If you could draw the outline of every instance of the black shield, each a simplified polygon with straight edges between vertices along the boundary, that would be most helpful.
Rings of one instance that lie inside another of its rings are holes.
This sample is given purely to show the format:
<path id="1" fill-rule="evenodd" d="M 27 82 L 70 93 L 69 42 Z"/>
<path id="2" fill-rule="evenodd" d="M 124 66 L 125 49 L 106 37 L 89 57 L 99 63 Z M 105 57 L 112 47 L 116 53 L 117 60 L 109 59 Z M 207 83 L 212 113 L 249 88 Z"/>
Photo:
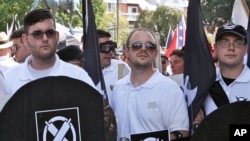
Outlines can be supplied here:
<path id="1" fill-rule="evenodd" d="M 230 126 L 235 124 L 240 125 L 245 125 L 250 124 L 250 103 L 249 101 L 245 101 L 243 102 L 237 102 L 226 105 L 221 107 L 213 112 L 204 119 L 196 130 L 193 136 L 192 137 L 192 141 L 229 141 L 230 135 Z"/>
<path id="2" fill-rule="evenodd" d="M 36 140 L 38 141 L 47 140 L 47 141 L 56 139 L 58 140 L 81 141 L 100 141 L 104 140 L 104 124 L 103 103 L 103 99 L 99 92 L 87 84 L 82 81 L 62 76 L 57 77 L 48 77 L 36 80 L 29 83 L 20 88 L 6 104 L 0 114 L 0 141 L 32 141 Z"/>

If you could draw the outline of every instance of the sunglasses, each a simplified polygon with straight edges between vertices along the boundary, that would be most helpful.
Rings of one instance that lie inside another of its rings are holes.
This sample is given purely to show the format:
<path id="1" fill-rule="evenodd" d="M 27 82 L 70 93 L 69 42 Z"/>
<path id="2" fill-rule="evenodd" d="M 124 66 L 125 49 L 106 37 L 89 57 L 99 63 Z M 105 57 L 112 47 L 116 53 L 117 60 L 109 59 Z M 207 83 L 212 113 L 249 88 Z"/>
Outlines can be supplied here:
<path id="1" fill-rule="evenodd" d="M 138 42 L 134 42 L 131 46 L 132 49 L 135 50 L 140 50 L 143 46 L 144 44 L 146 48 L 146 49 L 153 50 L 151 51 L 156 50 L 156 45 L 151 42 L 147 42 L 143 43 L 139 41 Z"/>
<path id="2" fill-rule="evenodd" d="M 108 42 L 100 43 L 100 52 L 103 53 L 110 53 L 110 51 L 114 52 L 116 47 L 117 47 L 117 43 L 112 41 L 106 41 Z"/>
<path id="3" fill-rule="evenodd" d="M 33 33 L 29 33 L 29 35 L 32 35 L 34 39 L 35 39 L 39 40 L 43 38 L 44 34 L 45 34 L 47 38 L 54 38 L 56 35 L 57 31 L 56 31 L 52 29 L 48 30 L 44 32 L 40 31 L 40 30 L 32 32 Z"/>

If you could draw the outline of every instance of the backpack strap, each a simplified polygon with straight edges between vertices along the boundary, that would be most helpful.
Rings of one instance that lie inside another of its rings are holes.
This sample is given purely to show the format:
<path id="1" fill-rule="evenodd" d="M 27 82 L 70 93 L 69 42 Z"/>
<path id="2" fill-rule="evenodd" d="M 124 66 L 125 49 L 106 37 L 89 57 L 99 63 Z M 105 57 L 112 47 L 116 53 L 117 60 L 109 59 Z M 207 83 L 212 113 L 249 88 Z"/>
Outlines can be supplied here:
<path id="1" fill-rule="evenodd" d="M 209 91 L 211 96 L 218 108 L 222 106 L 230 103 L 228 98 L 224 90 L 220 84 L 219 81 L 215 81 Z"/>

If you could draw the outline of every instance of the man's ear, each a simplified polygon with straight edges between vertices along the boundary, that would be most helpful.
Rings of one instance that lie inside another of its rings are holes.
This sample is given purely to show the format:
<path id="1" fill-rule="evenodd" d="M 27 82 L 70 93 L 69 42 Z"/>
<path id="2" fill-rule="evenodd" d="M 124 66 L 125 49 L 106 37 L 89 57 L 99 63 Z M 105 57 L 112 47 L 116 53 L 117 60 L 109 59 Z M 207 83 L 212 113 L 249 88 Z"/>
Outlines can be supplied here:
<path id="1" fill-rule="evenodd" d="M 28 37 L 24 32 L 21 37 L 21 39 L 24 45 L 29 48 L 29 46 L 27 44 Z"/>

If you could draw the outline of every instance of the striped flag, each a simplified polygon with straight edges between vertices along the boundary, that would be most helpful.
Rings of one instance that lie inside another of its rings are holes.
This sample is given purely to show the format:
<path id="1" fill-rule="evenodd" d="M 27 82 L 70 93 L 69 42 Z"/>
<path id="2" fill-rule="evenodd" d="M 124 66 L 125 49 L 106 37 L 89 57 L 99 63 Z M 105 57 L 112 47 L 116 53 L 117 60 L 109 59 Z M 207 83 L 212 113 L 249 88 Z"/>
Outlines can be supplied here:
<path id="1" fill-rule="evenodd" d="M 189 0 L 189 3 L 187 17 L 187 22 L 186 39 L 184 53 L 184 85 L 183 89 L 188 101 L 188 107 L 190 123 L 190 133 L 192 133 L 191 129 L 193 120 L 201 107 L 209 92 L 209 88 L 211 87 L 215 80 L 216 73 L 215 70 L 215 66 L 213 62 L 212 57 L 208 45 L 208 41 L 206 37 L 202 22 L 202 13 L 200 4 L 200 0 Z"/>
<path id="2" fill-rule="evenodd" d="M 185 39 L 186 29 L 186 25 L 184 15 L 182 15 L 182 17 L 179 23 L 178 22 L 177 31 L 177 41 L 176 48 L 178 49 L 182 49 L 182 48 L 185 44 Z"/>
<path id="3" fill-rule="evenodd" d="M 165 53 L 167 57 L 170 57 L 171 52 L 175 49 L 182 49 L 185 44 L 186 32 L 186 25 L 184 16 L 182 16 L 182 17 L 178 24 L 176 29 L 173 34 L 174 34 L 173 37 L 173 38 L 167 50 L 166 49 L 166 53 Z"/>
<path id="4" fill-rule="evenodd" d="M 175 29 L 175 32 L 173 34 L 173 38 L 170 44 L 165 53 L 168 58 L 169 58 L 171 53 L 175 48 L 176 50 L 177 38 L 177 32 Z"/>
<path id="5" fill-rule="evenodd" d="M 166 40 L 166 44 L 165 45 L 166 49 L 168 49 L 173 38 L 173 31 L 170 25 L 168 33 Z"/>

